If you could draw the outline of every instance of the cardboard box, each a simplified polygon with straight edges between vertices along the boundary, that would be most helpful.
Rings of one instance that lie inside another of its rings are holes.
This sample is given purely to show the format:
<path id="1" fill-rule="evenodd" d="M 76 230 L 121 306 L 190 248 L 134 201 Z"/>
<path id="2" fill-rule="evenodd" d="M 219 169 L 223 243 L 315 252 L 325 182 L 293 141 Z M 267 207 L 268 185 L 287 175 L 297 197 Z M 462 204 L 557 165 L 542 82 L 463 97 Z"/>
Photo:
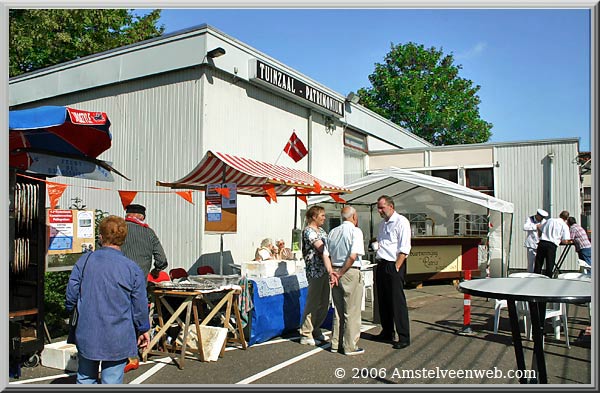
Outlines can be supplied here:
<path id="1" fill-rule="evenodd" d="M 200 333 L 202 337 L 202 348 L 205 361 L 217 361 L 219 357 L 222 348 L 227 338 L 228 329 L 219 327 L 200 325 Z M 187 349 L 197 350 L 198 344 L 198 339 L 195 325 L 188 326 L 188 338 Z M 183 330 L 181 330 L 177 339 L 177 344 L 181 346 L 183 342 Z"/>
<path id="2" fill-rule="evenodd" d="M 45 345 L 41 355 L 41 361 L 43 366 L 62 370 L 73 371 L 77 371 L 78 367 L 78 355 L 76 347 L 74 344 L 67 344 L 65 340 L 61 342 L 53 343 Z"/>

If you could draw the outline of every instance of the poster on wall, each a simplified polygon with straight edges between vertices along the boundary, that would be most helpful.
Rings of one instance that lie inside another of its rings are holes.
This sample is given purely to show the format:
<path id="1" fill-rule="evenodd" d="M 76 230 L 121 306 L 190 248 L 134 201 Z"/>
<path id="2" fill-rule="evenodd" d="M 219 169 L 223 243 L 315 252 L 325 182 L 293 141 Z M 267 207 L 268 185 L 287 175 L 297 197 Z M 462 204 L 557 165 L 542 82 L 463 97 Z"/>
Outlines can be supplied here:
<path id="1" fill-rule="evenodd" d="M 237 188 L 235 183 L 207 184 L 205 196 L 205 233 L 237 233 Z"/>
<path id="2" fill-rule="evenodd" d="M 95 247 L 95 212 L 91 210 L 47 209 L 46 219 L 47 239 L 47 247 L 46 270 L 51 271 L 70 270 L 82 254 L 86 252 L 94 251 Z"/>

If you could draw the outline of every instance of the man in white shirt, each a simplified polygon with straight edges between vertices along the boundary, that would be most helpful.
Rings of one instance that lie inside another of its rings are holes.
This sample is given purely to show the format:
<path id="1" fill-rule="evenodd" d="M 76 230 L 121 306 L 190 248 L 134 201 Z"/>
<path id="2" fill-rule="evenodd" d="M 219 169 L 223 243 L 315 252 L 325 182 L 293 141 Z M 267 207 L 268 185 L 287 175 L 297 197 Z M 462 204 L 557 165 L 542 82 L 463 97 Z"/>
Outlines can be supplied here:
<path id="1" fill-rule="evenodd" d="M 565 210 L 560 213 L 559 218 L 552 218 L 548 219 L 541 229 L 540 241 L 538 245 L 534 273 L 542 273 L 542 268 L 545 263 L 545 270 L 543 274 L 552 279 L 556 255 L 556 251 L 559 244 L 568 244 L 572 242 L 570 236 L 570 231 L 566 222 L 569 217 L 569 212 Z"/>
<path id="2" fill-rule="evenodd" d="M 333 283 L 332 296 L 335 309 L 331 341 L 332 352 L 337 350 L 346 355 L 352 356 L 364 353 L 364 349 L 357 346 L 360 337 L 361 317 L 361 303 L 364 283 L 360 272 L 361 264 L 361 257 L 364 253 L 364 238 L 361 229 L 357 227 L 358 223 L 357 211 L 352 206 L 345 206 L 341 212 L 343 223 L 330 231 L 323 254 L 324 258 L 329 258 L 338 283 Z"/>
<path id="3" fill-rule="evenodd" d="M 537 209 L 536 214 L 527 218 L 524 224 L 523 230 L 527 232 L 527 236 L 524 243 L 527 251 L 528 272 L 534 272 L 536 254 L 539 241 L 539 234 L 543 225 L 546 221 L 548 214 L 544 209 Z"/>
<path id="4" fill-rule="evenodd" d="M 382 329 L 381 333 L 374 338 L 378 341 L 392 341 L 394 337 L 394 325 L 398 336 L 398 341 L 393 344 L 393 349 L 403 349 L 410 345 L 410 329 L 407 304 L 404 289 L 407 265 L 407 259 L 411 249 L 411 232 L 409 220 L 396 212 L 393 199 L 386 194 L 378 198 L 377 205 L 378 212 L 383 219 L 379 226 L 377 238 L 378 242 L 378 248 L 376 256 L 377 265 L 376 276 L 377 291 Z"/>

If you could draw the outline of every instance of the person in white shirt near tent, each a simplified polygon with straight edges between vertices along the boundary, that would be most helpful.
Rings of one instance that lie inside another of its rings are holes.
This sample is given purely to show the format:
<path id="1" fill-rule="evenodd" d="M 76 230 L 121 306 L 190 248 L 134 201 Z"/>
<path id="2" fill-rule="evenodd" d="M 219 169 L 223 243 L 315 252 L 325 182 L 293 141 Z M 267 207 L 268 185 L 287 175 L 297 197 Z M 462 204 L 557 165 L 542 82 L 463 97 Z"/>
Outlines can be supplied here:
<path id="1" fill-rule="evenodd" d="M 541 229 L 541 234 L 536 256 L 534 273 L 542 273 L 542 268 L 545 263 L 545 270 L 543 274 L 551 278 L 552 278 L 556 256 L 556 251 L 559 244 L 569 244 L 572 242 L 569 228 L 566 222 L 569 216 L 569 212 L 565 210 L 560 213 L 559 218 L 552 218 L 548 219 Z"/>
<path id="2" fill-rule="evenodd" d="M 546 221 L 548 214 L 544 209 L 537 209 L 536 214 L 527 218 L 522 229 L 528 233 L 524 243 L 527 250 L 527 271 L 531 273 L 534 271 L 536 254 L 539 241 L 539 235 L 541 232 L 541 228 Z"/>

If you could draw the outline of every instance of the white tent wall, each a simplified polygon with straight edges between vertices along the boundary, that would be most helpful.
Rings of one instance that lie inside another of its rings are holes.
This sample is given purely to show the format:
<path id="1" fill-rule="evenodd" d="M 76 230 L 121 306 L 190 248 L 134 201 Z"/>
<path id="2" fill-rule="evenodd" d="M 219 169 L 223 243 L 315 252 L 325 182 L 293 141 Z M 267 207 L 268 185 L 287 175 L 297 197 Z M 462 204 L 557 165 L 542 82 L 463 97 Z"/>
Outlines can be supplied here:
<path id="1" fill-rule="evenodd" d="M 511 249 L 512 216 L 513 204 L 442 179 L 397 168 L 388 168 L 373 173 L 346 185 L 353 192 L 342 197 L 359 211 L 359 226 L 363 231 L 366 244 L 371 234 L 370 225 L 373 225 L 373 236 L 377 236 L 377 228 L 381 219 L 376 210 L 376 202 L 378 197 L 385 194 L 394 198 L 396 211 L 404 215 L 411 213 L 424 213 L 435 222 L 435 230 L 426 234 L 438 236 L 454 236 L 454 214 L 489 215 L 491 225 L 489 229 L 489 244 L 490 268 L 492 276 L 506 275 Z M 322 204 L 331 217 L 338 217 L 342 205 L 333 203 L 330 197 L 313 197 L 308 200 L 310 204 Z M 486 266 L 480 266 L 480 273 L 486 275 Z M 368 212 L 371 207 L 373 212 Z"/>
<path id="2" fill-rule="evenodd" d="M 512 214 L 508 213 L 503 213 L 496 211 L 490 211 L 489 219 L 490 225 L 488 239 L 489 267 L 489 273 L 490 277 L 506 277 L 510 261 L 511 242 Z M 480 271 L 485 272 L 487 266 L 480 266 Z"/>

